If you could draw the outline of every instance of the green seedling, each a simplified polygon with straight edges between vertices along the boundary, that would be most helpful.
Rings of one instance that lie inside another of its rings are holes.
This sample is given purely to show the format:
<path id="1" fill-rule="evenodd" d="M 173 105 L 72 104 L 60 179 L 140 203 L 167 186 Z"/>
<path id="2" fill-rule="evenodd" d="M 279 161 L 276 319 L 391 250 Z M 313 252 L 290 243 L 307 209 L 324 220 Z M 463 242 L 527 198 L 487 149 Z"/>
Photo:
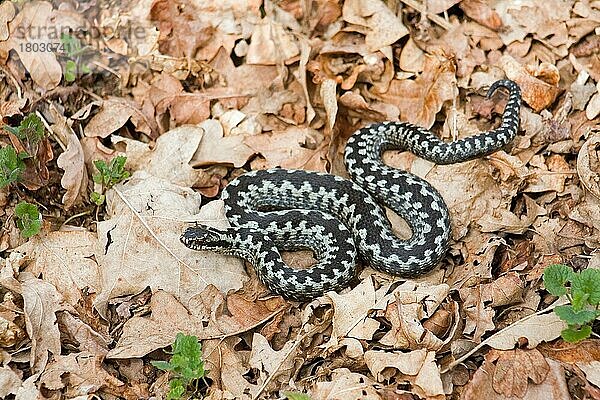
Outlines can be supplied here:
<path id="1" fill-rule="evenodd" d="M 32 237 L 40 232 L 42 223 L 42 216 L 35 204 L 28 203 L 23 201 L 23 202 L 18 203 L 15 209 L 16 224 L 21 233 L 24 238 Z"/>
<path id="2" fill-rule="evenodd" d="M 105 200 L 105 191 L 120 182 L 130 177 L 130 173 L 124 169 L 127 158 L 124 156 L 117 156 L 111 160 L 108 164 L 102 160 L 98 160 L 94 161 L 94 165 L 99 172 L 93 175 L 94 182 L 102 186 L 101 192 L 94 191 L 90 196 L 90 200 L 94 203 L 99 206 L 103 204 Z"/>

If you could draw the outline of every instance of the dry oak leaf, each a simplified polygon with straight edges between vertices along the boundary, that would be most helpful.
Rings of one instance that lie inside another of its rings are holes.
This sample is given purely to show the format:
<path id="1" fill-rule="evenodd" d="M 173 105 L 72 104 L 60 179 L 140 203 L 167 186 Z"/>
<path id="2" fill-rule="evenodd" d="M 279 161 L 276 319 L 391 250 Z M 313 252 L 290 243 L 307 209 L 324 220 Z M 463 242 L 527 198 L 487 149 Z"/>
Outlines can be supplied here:
<path id="1" fill-rule="evenodd" d="M 490 4 L 482 0 L 464 0 L 460 2 L 459 6 L 465 13 L 468 17 L 478 22 L 482 25 L 495 31 L 499 30 L 502 26 L 502 20 L 498 14 L 490 5 Z"/>
<path id="2" fill-rule="evenodd" d="M 527 384 L 525 380 L 526 390 L 522 397 L 516 396 L 507 396 L 498 392 L 496 388 L 499 384 L 495 374 L 497 366 L 488 360 L 488 355 L 486 355 L 486 359 L 482 365 L 475 373 L 472 380 L 466 385 L 463 400 L 478 400 L 482 399 L 497 400 L 517 400 L 523 398 L 529 400 L 566 400 L 571 399 L 562 366 L 557 362 L 550 359 L 545 360 L 549 368 L 544 380 L 539 384 Z M 508 380 L 502 383 L 501 389 L 515 393 L 516 383 L 522 384 L 524 376 L 515 376 L 515 381 Z M 530 375 L 536 372 L 527 371 Z"/>
<path id="3" fill-rule="evenodd" d="M 376 307 L 381 307 L 386 291 L 389 286 L 385 285 L 376 291 L 374 287 L 373 280 L 369 277 L 347 293 L 343 294 L 332 292 L 327 293 L 326 296 L 330 299 L 334 308 L 333 323 L 332 321 L 333 329 L 330 340 L 326 345 L 327 348 L 337 348 L 341 339 L 348 337 L 359 339 L 371 340 L 373 335 L 380 325 L 378 321 L 367 316 L 370 311 Z"/>
<path id="4" fill-rule="evenodd" d="M 503 69 L 508 79 L 515 81 L 520 86 L 522 94 L 523 100 L 537 112 L 541 111 L 553 103 L 557 96 L 560 90 L 558 86 L 546 82 L 533 76 L 513 58 L 509 55 L 505 55 L 500 58 L 499 62 Z M 552 81 L 557 81 L 553 76 Z"/>
<path id="5" fill-rule="evenodd" d="M 278 351 L 272 349 L 269 343 L 265 337 L 258 333 L 254 333 L 252 340 L 252 348 L 249 359 L 249 367 L 258 369 L 260 377 L 258 381 L 262 388 L 268 379 L 268 385 L 264 388 L 268 391 L 274 383 L 276 388 L 284 385 L 290 381 L 298 367 L 302 365 L 302 361 L 298 359 L 300 355 L 296 341 L 289 341 Z"/>
<path id="6" fill-rule="evenodd" d="M 188 225 L 183 221 L 197 221 L 216 224 L 223 229 L 228 225 L 222 209 L 222 203 L 214 202 L 208 204 L 197 214 L 201 200 L 200 195 L 188 188 L 179 186 L 137 170 L 125 184 L 120 184 L 107 192 L 106 207 L 107 220 L 98 223 L 99 250 L 95 255 L 101 270 L 101 290 L 94 304 L 102 314 L 107 301 L 111 298 L 140 292 L 148 286 L 154 290 L 161 289 L 177 295 L 180 301 L 187 305 L 190 300 L 211 283 L 224 292 L 241 287 L 246 277 L 241 260 L 231 256 L 225 256 L 210 252 L 198 252 L 185 247 L 180 241 L 181 234 Z"/>
<path id="7" fill-rule="evenodd" d="M 61 179 L 61 185 L 66 191 L 63 196 L 62 201 L 67 210 L 76 204 L 82 202 L 88 189 L 88 176 L 85 164 L 85 160 L 83 148 L 76 134 L 69 130 L 64 129 L 67 141 L 67 149 L 57 157 L 57 166 L 65 171 Z M 60 124 L 66 128 L 66 124 Z"/>
<path id="8" fill-rule="evenodd" d="M 490 292 L 483 289 L 482 285 L 472 288 L 461 288 L 459 292 L 464 304 L 464 310 L 466 318 L 465 323 L 464 332 L 468 334 L 473 334 L 473 339 L 476 343 L 480 342 L 482 337 L 487 331 L 491 331 L 495 329 L 493 318 L 495 314 L 494 310 L 484 304 L 490 301 Z"/>
<path id="9" fill-rule="evenodd" d="M 441 400 L 445 398 L 444 391 L 439 368 L 435 361 L 435 352 L 422 349 L 406 353 L 370 350 L 365 353 L 364 358 L 368 368 L 379 382 L 385 382 L 393 378 L 396 382 L 403 381 L 408 381 L 413 385 L 412 389 L 415 393 L 424 398 Z"/>
<path id="10" fill-rule="evenodd" d="M 431 316 L 448 294 L 449 288 L 446 284 L 432 286 L 427 283 L 415 284 L 414 282 L 408 281 L 393 291 L 396 301 L 388 305 L 385 311 L 385 316 L 392 326 L 389 332 L 380 339 L 381 343 L 397 349 L 412 349 L 423 348 L 431 350 L 438 350 L 442 347 L 443 342 L 422 325 L 422 321 Z"/>
<path id="11" fill-rule="evenodd" d="M 54 231 L 42 236 L 36 235 L 15 250 L 26 255 L 31 261 L 26 270 L 37 276 L 43 275 L 45 282 L 53 285 L 67 303 L 75 307 L 83 301 L 83 292 L 96 293 L 100 290 L 100 273 L 98 265 L 93 256 L 97 250 L 98 240 L 94 233 L 83 230 L 74 230 L 70 231 Z"/>
<path id="12" fill-rule="evenodd" d="M 311 391 L 310 398 L 313 400 L 385 400 L 379 393 L 380 386 L 378 384 L 362 374 L 352 372 L 346 368 L 337 368 L 331 374 L 331 380 L 328 382 L 317 382 L 314 389 Z"/>
<path id="13" fill-rule="evenodd" d="M 90 120 L 84 129 L 85 136 L 90 137 L 98 137 L 105 138 L 125 125 L 137 109 L 136 105 L 132 102 L 122 98 L 111 97 L 102 101 L 99 110 Z"/>
<path id="14" fill-rule="evenodd" d="M 368 47 L 369 51 L 374 52 L 380 49 L 391 60 L 391 49 L 388 50 L 384 49 L 409 33 L 399 17 L 394 14 L 382 0 L 351 0 L 344 2 L 342 10 L 342 17 L 345 22 L 367 28 L 365 40 Z"/>
<path id="15" fill-rule="evenodd" d="M 455 99 L 458 94 L 453 63 L 449 60 L 439 56 L 426 55 L 423 72 L 414 80 L 392 80 L 389 91 L 381 96 L 384 101 L 398 106 L 400 110 L 400 119 L 430 129 L 435 121 L 436 115 L 441 109 L 444 102 Z"/>
<path id="16" fill-rule="evenodd" d="M 58 86 L 62 78 L 62 68 L 56 57 L 55 53 L 48 51 L 32 51 L 33 46 L 51 46 L 57 39 L 49 37 L 53 33 L 68 31 L 71 28 L 76 29 L 84 25 L 83 21 L 70 26 L 64 22 L 73 22 L 60 19 L 50 2 L 45 1 L 33 1 L 23 3 L 23 7 L 9 25 L 10 34 L 7 41 L 0 41 L 0 53 L 7 52 L 14 49 L 22 63 L 30 74 L 33 81 L 45 90 L 50 90 Z M 5 8 L 4 12 L 11 12 Z"/>
<path id="17" fill-rule="evenodd" d="M 303 169 L 317 171 L 325 171 L 327 146 L 328 141 L 324 138 L 323 134 L 309 127 L 304 128 L 292 127 L 282 132 L 264 133 L 265 134 L 245 136 L 244 143 L 256 153 L 261 154 L 265 159 L 264 163 L 259 161 L 255 162 L 262 168 L 267 168 L 278 167 L 292 169 Z"/>
<path id="18" fill-rule="evenodd" d="M 579 178 L 586 189 L 596 198 L 600 199 L 600 186 L 598 183 L 598 175 L 600 172 L 600 160 L 598 157 L 598 149 L 600 146 L 600 134 L 593 132 L 580 149 L 577 158 L 577 171 Z"/>
<path id="19" fill-rule="evenodd" d="M 527 388 L 527 382 L 530 378 L 535 384 L 539 384 L 545 380 L 550 368 L 543 355 L 536 349 L 515 349 L 504 351 L 492 350 L 486 356 L 486 361 L 492 362 L 496 361 L 496 366 L 492 380 L 492 385 L 495 391 L 508 397 L 514 396 L 521 398 L 525 395 Z"/>
<path id="20" fill-rule="evenodd" d="M 546 214 L 546 209 L 536 203 L 533 199 L 528 196 L 524 195 L 526 210 L 525 215 L 517 216 L 512 212 L 504 208 L 498 208 L 492 213 L 486 214 L 476 222 L 481 226 L 481 232 L 505 232 L 517 234 L 522 234 L 529 230 L 538 217 Z"/>
<path id="21" fill-rule="evenodd" d="M 205 132 L 195 154 L 191 159 L 190 164 L 195 167 L 200 167 L 215 164 L 231 164 L 237 168 L 242 167 L 256 151 L 245 143 L 245 135 L 224 136 L 223 127 L 219 121 L 211 119 L 203 122 L 198 126 Z"/>
<path id="22" fill-rule="evenodd" d="M 72 398 L 79 396 L 89 395 L 100 392 L 127 399 L 138 399 L 139 397 L 134 393 L 122 382 L 103 369 L 102 364 L 103 357 L 85 351 L 80 353 L 72 353 L 66 356 L 59 355 L 55 357 L 54 361 L 50 363 L 40 377 L 40 384 L 44 387 L 50 390 L 55 390 L 66 389 L 65 397 Z"/>
<path id="23" fill-rule="evenodd" d="M 4 2 L 0 4 L 0 41 L 6 41 L 9 37 L 9 25 L 8 27 L 9 22 L 13 20 L 16 12 L 15 7 L 12 2 Z"/>
<path id="24" fill-rule="evenodd" d="M 300 54 L 300 51 L 293 34 L 285 30 L 282 24 L 274 21 L 271 18 L 267 17 L 254 24 L 254 29 L 250 41 L 246 57 L 246 63 L 250 65 L 260 64 L 261 65 L 276 65 L 284 62 Z"/>
<path id="25" fill-rule="evenodd" d="M 600 113 L 600 81 L 596 85 L 596 91 L 590 100 L 586 108 L 585 113 L 588 120 L 592 120 L 596 118 Z"/>
<path id="26" fill-rule="evenodd" d="M 18 390 L 22 386 L 22 381 L 17 373 L 7 366 L 2 366 L 0 369 L 0 398 L 6 398 L 10 394 L 17 394 Z"/>
<path id="27" fill-rule="evenodd" d="M 127 148 L 124 152 L 127 157 L 127 165 L 128 169 L 144 171 L 151 175 L 165 180 L 173 184 L 191 188 L 197 183 L 205 180 L 207 174 L 203 171 L 192 168 L 189 164 L 201 141 L 205 132 L 201 127 L 186 125 L 167 131 L 158 138 L 153 148 L 149 148 L 147 144 L 130 139 L 119 137 L 113 137 L 111 142 L 125 144 Z"/>
<path id="28" fill-rule="evenodd" d="M 499 350 L 506 350 L 513 349 L 516 344 L 518 344 L 521 338 L 526 338 L 528 343 L 528 348 L 534 348 L 542 342 L 546 342 L 551 341 L 559 337 L 562 330 L 567 328 L 565 322 L 560 320 L 556 314 L 551 312 L 547 314 L 533 315 L 526 317 L 503 329 L 484 341 L 487 345 Z"/>
<path id="29" fill-rule="evenodd" d="M 37 374 L 41 372 L 45 369 L 49 359 L 49 353 L 56 357 L 61 354 L 60 334 L 57 323 L 56 313 L 63 308 L 60 304 L 61 298 L 55 287 L 49 283 L 34 277 L 30 273 L 24 272 L 19 274 L 18 278 L 21 283 L 21 293 L 24 303 L 24 314 L 27 332 L 31 342 L 31 346 L 30 363 L 32 371 Z"/>

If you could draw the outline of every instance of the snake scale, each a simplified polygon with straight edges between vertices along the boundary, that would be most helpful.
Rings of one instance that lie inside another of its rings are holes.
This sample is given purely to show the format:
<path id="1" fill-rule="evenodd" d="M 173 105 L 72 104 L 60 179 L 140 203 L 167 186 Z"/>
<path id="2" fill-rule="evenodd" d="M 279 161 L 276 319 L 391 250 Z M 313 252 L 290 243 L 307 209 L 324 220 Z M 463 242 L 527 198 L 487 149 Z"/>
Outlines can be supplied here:
<path id="1" fill-rule="evenodd" d="M 448 208 L 438 191 L 426 181 L 408 172 L 386 166 L 381 159 L 383 152 L 394 149 L 406 150 L 437 164 L 452 164 L 478 158 L 496 151 L 512 141 L 518 131 L 521 95 L 519 86 L 510 80 L 501 80 L 491 84 L 487 94 L 488 98 L 501 86 L 510 91 L 499 128 L 447 143 L 442 141 L 425 128 L 402 122 L 385 122 L 368 125 L 354 133 L 347 142 L 344 159 L 351 180 L 325 173 L 300 170 L 274 169 L 250 171 L 233 180 L 224 188 L 221 197 L 225 204 L 225 213 L 232 227 L 224 230 L 198 225 L 187 228 L 180 239 L 188 247 L 195 250 L 209 250 L 241 257 L 253 264 L 260 280 L 273 292 L 290 299 L 305 300 L 317 297 L 327 291 L 344 289 L 355 275 L 357 255 L 377 270 L 404 277 L 414 277 L 428 272 L 436 266 L 448 249 L 451 231 Z M 293 269 L 283 262 L 279 250 L 311 249 L 318 263 L 307 269 Z M 406 220 L 413 235 L 404 241 L 395 235 L 385 214 L 384 205 Z"/>

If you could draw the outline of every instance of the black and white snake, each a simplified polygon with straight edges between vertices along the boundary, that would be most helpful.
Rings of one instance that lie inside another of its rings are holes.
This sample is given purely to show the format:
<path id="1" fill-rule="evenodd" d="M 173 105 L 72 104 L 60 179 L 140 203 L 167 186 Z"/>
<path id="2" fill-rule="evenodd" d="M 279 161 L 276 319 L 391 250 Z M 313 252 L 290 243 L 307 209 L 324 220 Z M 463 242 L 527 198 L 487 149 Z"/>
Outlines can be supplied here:
<path id="1" fill-rule="evenodd" d="M 412 277 L 426 273 L 436 266 L 447 250 L 451 231 L 448 209 L 441 195 L 426 181 L 410 173 L 387 166 L 380 160 L 384 151 L 395 149 L 409 150 L 418 156 L 438 164 L 450 164 L 481 157 L 496 151 L 512 141 L 518 131 L 521 95 L 518 85 L 508 80 L 501 80 L 492 84 L 488 92 L 488 98 L 500 87 L 508 88 L 509 95 L 500 126 L 496 129 L 448 143 L 442 141 L 426 129 L 405 122 L 387 122 L 371 124 L 355 132 L 347 142 L 344 157 L 351 181 L 331 174 L 297 170 L 275 169 L 251 171 L 230 182 L 222 193 L 226 214 L 232 228 L 221 230 L 204 226 L 187 227 L 180 240 L 188 247 L 195 250 L 210 250 L 241 257 L 253 264 L 261 281 L 272 291 L 290 299 L 303 300 L 316 297 L 330 290 L 338 290 L 346 286 L 356 273 L 356 252 L 374 268 L 394 275 Z M 279 250 L 296 250 L 302 248 L 312 249 L 318 262 L 309 269 L 293 269 L 282 261 Z M 412 231 L 412 237 L 402 241 L 393 232 L 382 205 L 388 207 L 406 220 Z"/>

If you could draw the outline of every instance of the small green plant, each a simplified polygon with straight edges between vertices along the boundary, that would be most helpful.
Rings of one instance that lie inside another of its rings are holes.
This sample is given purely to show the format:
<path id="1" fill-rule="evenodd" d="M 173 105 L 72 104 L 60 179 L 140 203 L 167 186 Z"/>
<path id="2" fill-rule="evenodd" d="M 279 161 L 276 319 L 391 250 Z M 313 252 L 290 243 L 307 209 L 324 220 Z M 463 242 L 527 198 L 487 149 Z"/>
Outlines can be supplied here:
<path id="1" fill-rule="evenodd" d="M 79 66 L 81 72 L 85 74 L 92 72 L 86 64 L 81 63 L 81 56 L 87 48 L 81 46 L 80 40 L 74 36 L 62 33 L 61 38 L 61 45 L 67 59 L 64 69 L 64 77 L 66 82 L 74 82 L 76 79 Z"/>
<path id="2" fill-rule="evenodd" d="M 23 119 L 18 127 L 3 126 L 5 129 L 12 133 L 16 136 L 22 141 L 28 143 L 37 144 L 44 138 L 45 134 L 45 129 L 42 121 L 38 115 L 30 113 Z"/>
<path id="3" fill-rule="evenodd" d="M 25 169 L 25 164 L 23 160 L 27 155 L 17 154 L 14 148 L 10 145 L 0 149 L 0 188 L 7 186 L 18 181 L 21 177 L 21 175 Z"/>
<path id="4" fill-rule="evenodd" d="M 198 380 L 205 376 L 204 363 L 202 359 L 201 346 L 196 336 L 189 336 L 179 332 L 172 346 L 171 358 L 168 362 L 164 361 L 151 361 L 152 365 L 161 370 L 167 371 L 171 372 L 172 376 L 170 383 L 170 390 L 167 396 L 167 400 L 172 400 L 181 399 L 188 389 L 193 384 L 197 384 Z"/>
<path id="5" fill-rule="evenodd" d="M 311 400 L 309 396 L 306 394 L 301 393 L 297 392 L 283 392 L 284 396 L 289 400 Z"/>
<path id="6" fill-rule="evenodd" d="M 98 160 L 94 161 L 94 165 L 99 172 L 93 175 L 94 182 L 102 186 L 101 192 L 92 192 L 89 199 L 94 203 L 99 206 L 103 204 L 105 200 L 105 191 L 120 182 L 130 177 L 130 173 L 124 169 L 127 158 L 124 156 L 115 156 L 108 164 L 102 160 Z"/>
<path id="7" fill-rule="evenodd" d="M 35 204 L 28 203 L 23 201 L 23 202 L 18 203 L 15 209 L 16 224 L 21 233 L 24 238 L 28 238 L 39 233 L 42 225 L 42 216 Z"/>
<path id="8" fill-rule="evenodd" d="M 558 306 L 554 310 L 559 317 L 568 324 L 568 328 L 561 332 L 561 337 L 566 341 L 574 343 L 587 338 L 591 335 L 593 321 L 600 316 L 599 306 L 600 302 L 600 270 L 588 268 L 580 272 L 574 272 L 571 267 L 559 264 L 547 266 L 544 271 L 543 278 L 546 290 L 551 294 L 557 296 L 566 296 L 571 304 Z"/>

